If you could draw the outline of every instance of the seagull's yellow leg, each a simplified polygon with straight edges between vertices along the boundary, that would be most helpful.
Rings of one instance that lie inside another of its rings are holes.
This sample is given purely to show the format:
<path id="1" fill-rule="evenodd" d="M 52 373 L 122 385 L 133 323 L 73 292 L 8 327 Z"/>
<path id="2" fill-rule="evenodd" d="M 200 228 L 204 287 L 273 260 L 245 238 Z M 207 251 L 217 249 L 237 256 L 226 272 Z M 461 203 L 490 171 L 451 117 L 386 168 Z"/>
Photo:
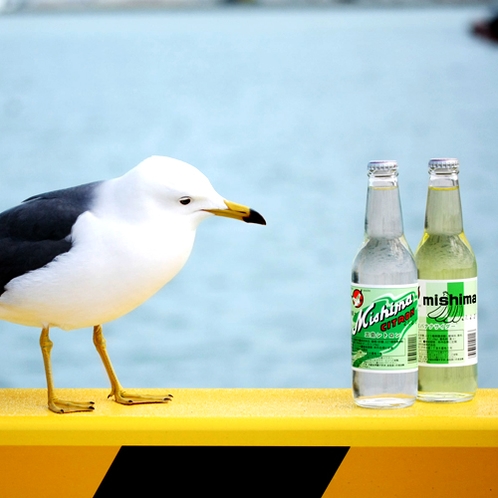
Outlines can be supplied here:
<path id="1" fill-rule="evenodd" d="M 48 401 L 48 408 L 55 413 L 67 413 L 85 411 L 93 411 L 94 409 L 92 401 L 88 402 L 75 402 L 63 400 L 56 398 L 54 392 L 53 380 L 50 356 L 53 344 L 49 337 L 49 327 L 43 327 L 40 338 L 40 344 L 42 352 L 46 376 L 47 381 Z"/>
<path id="2" fill-rule="evenodd" d="M 144 394 L 142 395 L 126 393 L 120 384 L 109 357 L 106 347 L 106 341 L 103 335 L 101 324 L 94 327 L 93 342 L 101 358 L 108 375 L 111 385 L 111 392 L 108 397 L 113 396 L 115 401 L 121 404 L 131 405 L 132 404 L 157 403 L 165 403 L 171 401 L 173 397 L 170 393 L 165 396 L 152 395 Z"/>

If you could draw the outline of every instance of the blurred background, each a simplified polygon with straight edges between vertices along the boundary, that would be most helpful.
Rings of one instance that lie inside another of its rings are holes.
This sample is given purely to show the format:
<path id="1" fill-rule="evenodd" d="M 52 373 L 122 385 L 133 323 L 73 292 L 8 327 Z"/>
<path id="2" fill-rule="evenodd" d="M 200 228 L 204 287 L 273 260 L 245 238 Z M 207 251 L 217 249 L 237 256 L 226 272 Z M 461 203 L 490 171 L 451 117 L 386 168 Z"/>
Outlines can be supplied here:
<path id="1" fill-rule="evenodd" d="M 493 15 L 486 1 L 301 1 L 269 0 L 230 4 L 209 0 L 132 1 L 104 0 L 4 0 L 0 2 L 0 205 L 1 211 L 36 193 L 121 175 L 152 153 L 178 157 L 200 168 L 224 197 L 257 208 L 269 222 L 266 228 L 213 217 L 200 227 L 192 256 L 183 271 L 155 297 L 130 314 L 104 327 L 111 356 L 123 386 L 134 387 L 350 387 L 350 266 L 363 237 L 367 161 L 371 159 L 397 159 L 400 166 L 400 187 L 407 239 L 414 251 L 422 235 L 428 175 L 427 162 L 432 157 L 459 157 L 464 223 L 479 264 L 480 319 L 479 370 L 481 387 L 498 387 L 498 337 L 493 320 L 497 292 L 498 202 L 498 48 L 489 37 L 475 36 L 474 24 Z M 59 387 L 105 387 L 109 384 L 92 342 L 90 329 L 67 332 L 52 330 L 55 383 Z M 37 330 L 0 322 L 0 387 L 45 387 Z"/>

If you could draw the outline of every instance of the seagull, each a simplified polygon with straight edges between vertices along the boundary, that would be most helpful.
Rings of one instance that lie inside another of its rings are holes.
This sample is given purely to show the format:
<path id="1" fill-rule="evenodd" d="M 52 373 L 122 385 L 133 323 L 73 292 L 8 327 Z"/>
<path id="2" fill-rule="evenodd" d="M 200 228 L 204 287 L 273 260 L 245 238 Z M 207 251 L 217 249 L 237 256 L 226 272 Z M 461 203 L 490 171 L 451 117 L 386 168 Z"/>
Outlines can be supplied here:
<path id="1" fill-rule="evenodd" d="M 225 199 L 216 192 L 207 178 L 192 165 L 170 157 L 152 155 L 122 176 L 109 180 L 95 182 L 33 196 L 16 206 L 0 214 L 0 319 L 17 324 L 41 328 L 40 342 L 47 383 L 48 409 L 56 413 L 92 411 L 95 403 L 63 400 L 55 396 L 51 362 L 52 341 L 49 336 L 50 327 L 66 330 L 93 327 L 93 341 L 103 363 L 111 384 L 110 396 L 119 404 L 166 403 L 172 400 L 172 394 L 159 396 L 127 393 L 120 384 L 110 360 L 101 326 L 130 312 L 155 294 L 181 270 L 190 255 L 199 223 L 212 215 L 227 217 L 265 226 L 265 220 L 257 211 Z"/>

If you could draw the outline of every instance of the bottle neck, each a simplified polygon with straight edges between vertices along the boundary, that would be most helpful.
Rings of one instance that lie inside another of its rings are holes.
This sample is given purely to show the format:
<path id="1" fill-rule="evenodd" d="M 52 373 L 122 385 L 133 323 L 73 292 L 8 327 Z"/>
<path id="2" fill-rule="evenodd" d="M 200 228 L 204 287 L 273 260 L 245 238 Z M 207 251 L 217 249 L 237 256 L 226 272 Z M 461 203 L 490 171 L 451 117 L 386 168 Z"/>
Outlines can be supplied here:
<path id="1" fill-rule="evenodd" d="M 365 221 L 365 233 L 368 238 L 398 238 L 403 236 L 403 228 L 401 208 L 397 177 L 393 176 L 380 177 L 372 176 L 369 180 Z"/>
<path id="2" fill-rule="evenodd" d="M 457 235 L 463 232 L 463 222 L 458 177 L 457 172 L 450 172 L 446 174 L 431 172 L 430 176 L 427 200 L 425 223 L 425 232 L 431 235 Z"/>

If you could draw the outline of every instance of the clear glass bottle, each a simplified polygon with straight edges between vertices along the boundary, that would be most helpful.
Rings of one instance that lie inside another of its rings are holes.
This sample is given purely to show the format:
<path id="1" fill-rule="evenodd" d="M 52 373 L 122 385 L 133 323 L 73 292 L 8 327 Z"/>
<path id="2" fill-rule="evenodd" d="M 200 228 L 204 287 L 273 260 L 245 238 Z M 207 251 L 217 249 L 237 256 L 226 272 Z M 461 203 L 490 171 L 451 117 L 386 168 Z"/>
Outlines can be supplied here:
<path id="1" fill-rule="evenodd" d="M 400 408 L 410 406 L 415 402 L 417 394 L 417 306 L 418 294 L 417 270 L 412 253 L 404 236 L 401 207 L 398 186 L 398 169 L 396 161 L 371 161 L 368 165 L 369 182 L 367 196 L 364 240 L 354 260 L 352 268 L 352 357 L 353 397 L 356 404 L 368 408 Z"/>
<path id="2" fill-rule="evenodd" d="M 458 177 L 460 163 L 455 159 L 432 159 L 429 163 L 429 180 L 424 233 L 415 256 L 419 274 L 420 293 L 419 304 L 419 388 L 418 398 L 423 401 L 450 402 L 466 401 L 472 399 L 477 389 L 477 267 L 475 255 L 464 233 Z"/>

